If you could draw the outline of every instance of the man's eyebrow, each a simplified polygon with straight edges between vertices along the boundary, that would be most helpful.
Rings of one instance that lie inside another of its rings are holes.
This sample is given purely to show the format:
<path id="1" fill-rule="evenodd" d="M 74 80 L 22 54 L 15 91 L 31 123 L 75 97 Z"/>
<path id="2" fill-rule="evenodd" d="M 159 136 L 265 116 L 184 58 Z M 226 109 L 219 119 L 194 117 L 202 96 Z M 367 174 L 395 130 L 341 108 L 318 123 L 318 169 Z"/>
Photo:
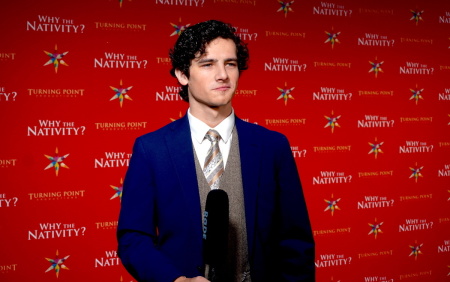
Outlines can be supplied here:
<path id="1" fill-rule="evenodd" d="M 235 57 L 231 58 L 229 58 L 225 60 L 226 62 L 233 61 L 237 62 L 239 60 Z"/>
<path id="2" fill-rule="evenodd" d="M 218 61 L 217 59 L 209 58 L 203 58 L 205 59 L 200 59 L 196 62 L 200 64 L 205 63 L 217 62 Z M 233 58 L 228 58 L 223 61 L 228 62 L 232 61 L 236 62 L 239 60 L 235 57 L 231 57 Z"/>
<path id="3" fill-rule="evenodd" d="M 197 60 L 197 63 L 201 64 L 202 63 L 206 63 L 215 62 L 219 61 L 216 59 L 212 59 L 205 58 Z"/>

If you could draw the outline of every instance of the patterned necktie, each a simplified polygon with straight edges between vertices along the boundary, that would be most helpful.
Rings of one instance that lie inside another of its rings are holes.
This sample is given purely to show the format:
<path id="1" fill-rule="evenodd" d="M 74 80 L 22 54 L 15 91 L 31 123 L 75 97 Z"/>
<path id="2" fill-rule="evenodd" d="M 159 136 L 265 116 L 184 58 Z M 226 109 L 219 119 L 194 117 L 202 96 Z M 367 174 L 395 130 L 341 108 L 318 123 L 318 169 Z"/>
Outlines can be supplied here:
<path id="1" fill-rule="evenodd" d="M 219 189 L 220 176 L 224 173 L 224 168 L 222 155 L 219 148 L 219 144 L 220 136 L 218 132 L 212 129 L 211 129 L 206 133 L 205 138 L 207 139 L 212 143 L 207 153 L 206 157 L 203 171 L 206 179 L 212 190 L 213 189 Z"/>

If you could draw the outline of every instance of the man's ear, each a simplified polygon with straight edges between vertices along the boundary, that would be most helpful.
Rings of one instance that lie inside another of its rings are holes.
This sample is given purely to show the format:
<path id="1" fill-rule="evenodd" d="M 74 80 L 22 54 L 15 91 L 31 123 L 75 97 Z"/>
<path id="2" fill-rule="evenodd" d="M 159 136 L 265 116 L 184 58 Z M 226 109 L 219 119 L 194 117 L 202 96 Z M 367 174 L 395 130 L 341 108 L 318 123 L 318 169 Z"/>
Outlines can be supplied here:
<path id="1" fill-rule="evenodd" d="M 175 69 L 175 74 L 177 78 L 179 83 L 184 86 L 188 84 L 188 79 L 186 75 L 180 70 L 179 69 Z"/>

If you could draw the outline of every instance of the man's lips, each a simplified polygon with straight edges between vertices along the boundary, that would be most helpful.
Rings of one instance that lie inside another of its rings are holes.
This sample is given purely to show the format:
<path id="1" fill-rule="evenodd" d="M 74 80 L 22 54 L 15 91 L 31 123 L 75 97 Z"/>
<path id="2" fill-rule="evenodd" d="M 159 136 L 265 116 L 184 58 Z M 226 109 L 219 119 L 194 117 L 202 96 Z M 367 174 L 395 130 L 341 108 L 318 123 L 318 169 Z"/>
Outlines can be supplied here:
<path id="1" fill-rule="evenodd" d="M 221 91 L 225 91 L 231 88 L 232 87 L 228 86 L 224 85 L 225 86 L 221 86 L 214 88 L 214 90 Z"/>

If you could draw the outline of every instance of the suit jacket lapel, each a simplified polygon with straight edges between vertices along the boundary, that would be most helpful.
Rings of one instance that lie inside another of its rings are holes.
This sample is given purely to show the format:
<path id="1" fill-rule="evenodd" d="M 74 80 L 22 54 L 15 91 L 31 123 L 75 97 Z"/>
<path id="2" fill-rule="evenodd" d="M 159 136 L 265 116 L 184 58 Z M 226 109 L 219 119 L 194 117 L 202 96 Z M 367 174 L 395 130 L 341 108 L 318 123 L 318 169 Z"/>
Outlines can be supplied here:
<path id="1" fill-rule="evenodd" d="M 238 133 L 242 175 L 246 220 L 249 255 L 251 257 L 253 253 L 255 231 L 256 211 L 257 195 L 259 183 L 260 166 L 261 162 L 260 159 L 262 155 L 261 149 L 260 147 L 254 138 L 251 128 L 243 121 L 236 117 L 236 126 Z"/>
<path id="2" fill-rule="evenodd" d="M 166 142 L 174 169 L 175 176 L 177 177 L 186 201 L 187 208 L 186 210 L 190 212 L 190 217 L 193 223 L 194 230 L 199 233 L 197 238 L 202 238 L 201 215 L 201 207 L 199 195 L 198 184 L 195 167 L 194 153 L 188 119 L 186 115 L 179 120 L 172 123 L 169 127 L 169 131 L 166 137 Z"/>

